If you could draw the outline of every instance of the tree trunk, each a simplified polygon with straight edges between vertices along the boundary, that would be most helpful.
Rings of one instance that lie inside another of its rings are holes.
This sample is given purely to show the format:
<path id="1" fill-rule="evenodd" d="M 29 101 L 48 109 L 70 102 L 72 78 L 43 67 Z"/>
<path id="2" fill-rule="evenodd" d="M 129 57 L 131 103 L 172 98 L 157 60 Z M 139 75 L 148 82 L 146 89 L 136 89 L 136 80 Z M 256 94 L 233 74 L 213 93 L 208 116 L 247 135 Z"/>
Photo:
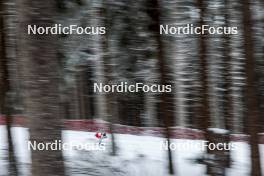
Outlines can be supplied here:
<path id="1" fill-rule="evenodd" d="M 61 133 L 62 121 L 60 113 L 60 98 L 59 85 L 60 79 L 59 75 L 58 48 L 58 41 L 56 35 L 27 35 L 27 25 L 48 26 L 54 25 L 54 19 L 56 16 L 56 4 L 54 0 L 39 1 L 22 0 L 20 4 L 19 20 L 21 25 L 20 28 L 19 55 L 21 60 L 23 76 L 25 81 L 25 95 L 26 115 L 28 122 L 31 142 L 42 143 L 46 144 L 61 140 Z M 64 176 L 64 164 L 61 150 L 31 150 L 32 164 L 32 176 Z"/>
<path id="2" fill-rule="evenodd" d="M 208 87 L 208 75 L 206 52 L 207 51 L 206 44 L 206 35 L 202 35 L 201 33 L 199 40 L 199 57 L 201 73 L 200 72 L 201 78 L 201 83 L 202 87 L 201 92 L 201 102 L 202 106 L 200 109 L 200 117 L 198 118 L 201 118 L 200 124 L 200 128 L 206 132 L 210 124 L 209 110 L 209 106 Z M 204 4 L 203 0 L 198 0 L 198 7 L 200 10 L 200 20 L 198 25 L 200 26 L 204 25 L 204 23 L 203 19 L 205 15 L 205 11 Z"/>
<path id="3" fill-rule="evenodd" d="M 0 1 L 0 115 L 1 113 L 5 115 L 6 123 L 7 134 L 8 144 L 8 148 L 9 168 L 9 174 L 12 175 L 18 175 L 17 165 L 16 158 L 14 151 L 14 146 L 11 131 L 12 120 L 13 120 L 11 116 L 11 107 L 12 105 L 7 103 L 11 103 L 10 98 L 9 96 L 8 98 L 8 93 L 10 93 L 10 86 L 8 68 L 8 63 L 6 49 L 6 37 L 4 26 L 5 26 L 4 21 L 4 12 L 6 12 L 4 7 L 4 3 Z"/>
<path id="4" fill-rule="evenodd" d="M 253 51 L 254 53 L 254 51 L 252 35 L 252 28 L 251 30 L 252 24 L 251 19 L 250 4 L 249 0 L 244 0 L 242 6 L 243 4 L 243 24 L 244 28 L 243 35 L 244 41 L 245 59 L 246 63 L 245 67 L 246 77 L 246 100 L 248 123 L 249 127 L 248 129 L 250 137 L 249 144 L 250 142 L 251 152 L 251 175 L 254 176 L 261 176 L 261 168 L 258 142 L 259 142 L 258 134 L 259 128 L 258 123 L 259 125 L 259 112 L 257 98 L 258 100 L 257 93 L 257 89 L 255 79 L 256 79 L 255 74 L 255 63 Z"/>
<path id="5" fill-rule="evenodd" d="M 170 77 L 169 73 L 170 73 L 169 69 L 165 62 L 164 55 L 164 48 L 162 40 L 159 29 L 161 24 L 161 19 L 160 8 L 158 0 L 150 0 L 148 4 L 147 3 L 148 13 L 151 18 L 152 18 L 153 22 L 154 23 L 150 26 L 150 30 L 152 30 L 155 36 L 155 41 L 156 39 L 158 49 L 157 53 L 158 61 L 157 65 L 159 66 L 160 81 L 161 85 L 166 85 L 170 83 Z M 172 124 L 174 113 L 173 109 L 175 105 L 174 106 L 173 94 L 166 93 L 162 93 L 159 97 L 160 101 L 160 105 L 158 109 L 160 112 L 162 116 L 163 123 L 165 127 L 165 135 L 169 145 L 170 143 L 170 128 L 169 128 Z M 168 149 L 168 162 L 169 174 L 173 174 L 175 173 L 173 165 L 172 151 L 171 150 L 169 146 Z"/>
<path id="6" fill-rule="evenodd" d="M 117 150 L 115 136 L 114 131 L 114 127 L 113 123 L 115 123 L 118 115 L 117 110 L 117 99 L 114 94 L 115 93 L 107 93 L 105 98 L 106 100 L 106 119 L 108 119 L 110 123 L 109 124 L 109 128 L 111 135 L 111 144 L 112 148 L 111 155 L 115 156 L 116 154 L 117 156 Z M 104 67 L 104 71 L 105 79 L 104 81 L 106 84 L 110 82 L 112 78 L 111 73 L 112 75 L 111 58 L 109 55 L 109 49 L 108 45 L 109 35 L 107 31 L 106 33 L 102 38 L 103 61 Z M 102 6 L 100 10 L 100 15 L 102 18 L 102 26 L 104 26 L 108 29 L 110 29 L 109 18 L 108 20 L 107 11 L 107 1 L 102 1 Z"/>
<path id="7" fill-rule="evenodd" d="M 223 114 L 224 112 L 225 127 L 228 131 L 229 133 L 227 139 L 229 141 L 223 141 L 229 143 L 230 143 L 230 135 L 232 131 L 233 127 L 233 121 L 232 114 L 233 106 L 232 99 L 231 86 L 232 82 L 231 67 L 231 52 L 230 39 L 230 35 L 223 35 L 223 49 L 224 69 L 224 86 L 223 88 L 225 89 L 223 97 L 224 103 L 224 109 Z M 225 16 L 225 26 L 229 26 L 229 13 L 228 9 L 229 5 L 228 0 L 226 0 L 224 1 L 225 5 L 225 12 L 224 10 Z M 230 167 L 230 151 L 226 151 L 227 155 L 227 159 L 226 166 L 229 167 Z"/>
<path id="8" fill-rule="evenodd" d="M 201 106 L 199 110 L 199 123 L 200 129 L 202 129 L 204 133 L 206 141 L 210 141 L 210 137 L 208 129 L 210 125 L 209 101 L 209 97 L 208 95 L 209 91 L 208 84 L 208 70 L 207 66 L 208 66 L 206 55 L 207 53 L 206 38 L 206 34 L 202 35 L 202 33 L 199 38 L 199 49 L 198 54 L 201 73 L 200 72 L 201 86 L 202 86 L 201 91 Z M 202 0 L 197 0 L 197 6 L 200 10 L 200 18 L 198 23 L 198 27 L 204 25 L 205 7 L 204 1 Z M 205 164 L 207 165 L 207 174 L 213 174 L 213 169 L 209 164 Z M 210 149 L 209 151 L 207 147 L 206 149 L 206 155 L 210 155 Z"/>

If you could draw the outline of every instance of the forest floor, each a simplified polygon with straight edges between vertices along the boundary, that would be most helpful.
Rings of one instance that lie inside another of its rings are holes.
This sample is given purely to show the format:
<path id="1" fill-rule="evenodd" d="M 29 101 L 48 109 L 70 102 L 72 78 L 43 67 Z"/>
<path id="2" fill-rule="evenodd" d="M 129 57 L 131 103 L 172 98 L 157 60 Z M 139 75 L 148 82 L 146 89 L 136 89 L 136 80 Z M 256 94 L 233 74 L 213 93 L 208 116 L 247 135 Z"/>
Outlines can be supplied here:
<path id="1" fill-rule="evenodd" d="M 107 138 L 102 141 L 103 150 L 89 150 L 73 147 L 68 150 L 63 151 L 68 174 L 74 176 L 82 176 L 86 175 L 95 176 L 152 176 L 166 176 L 168 171 L 167 166 L 167 150 L 161 147 L 164 146 L 166 140 L 160 137 L 142 136 L 123 134 L 116 134 L 117 156 L 110 156 L 111 148 L 111 144 L 110 135 L 108 134 Z M 175 170 L 178 176 L 203 176 L 205 172 L 205 165 L 199 163 L 195 161 L 202 156 L 204 152 L 202 145 L 203 140 L 176 139 L 172 139 L 171 143 L 175 144 L 175 150 L 172 151 Z M 250 169 L 250 158 L 249 147 L 246 142 L 233 142 L 235 149 L 231 151 L 232 165 L 230 169 L 228 169 L 228 176 L 248 176 Z M 30 152 L 28 149 L 28 130 L 25 128 L 19 127 L 12 128 L 13 136 L 14 134 L 16 155 L 19 162 L 19 168 L 21 176 L 28 176 L 31 161 L 30 156 Z M 65 130 L 62 135 L 63 135 L 63 143 L 71 143 L 77 146 L 83 146 L 87 144 L 95 146 L 98 144 L 98 140 L 95 136 L 95 132 L 83 132 L 79 131 Z M 1 125 L 0 128 L 0 176 L 6 176 L 8 163 L 7 160 L 7 143 L 5 126 Z M 264 162 L 264 144 L 261 145 L 261 154 L 262 162 Z"/>

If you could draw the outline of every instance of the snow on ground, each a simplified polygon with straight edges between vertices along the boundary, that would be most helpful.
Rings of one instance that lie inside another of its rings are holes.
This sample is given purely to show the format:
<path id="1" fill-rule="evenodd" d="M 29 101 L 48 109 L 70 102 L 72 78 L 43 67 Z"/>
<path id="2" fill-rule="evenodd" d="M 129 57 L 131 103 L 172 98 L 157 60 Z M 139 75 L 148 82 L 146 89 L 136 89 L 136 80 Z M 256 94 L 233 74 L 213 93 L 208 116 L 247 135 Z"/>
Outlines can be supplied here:
<path id="1" fill-rule="evenodd" d="M 165 139 L 158 137 L 143 136 L 116 134 L 116 141 L 118 148 L 118 155 L 114 157 L 109 155 L 111 150 L 110 135 L 103 142 L 106 150 L 92 150 L 88 151 L 83 149 L 72 148 L 71 150 L 64 150 L 64 155 L 68 173 L 73 176 L 82 176 L 86 175 L 97 176 L 110 175 L 121 176 L 167 176 L 167 151 L 162 148 L 165 143 Z M 203 176 L 205 172 L 205 166 L 197 163 L 194 160 L 203 154 L 202 140 L 196 140 L 174 139 L 170 142 L 177 146 L 173 153 L 173 157 L 175 169 L 178 176 Z M 228 171 L 228 176 L 248 176 L 249 174 L 250 163 L 249 159 L 249 146 L 244 142 L 234 142 L 235 150 L 232 151 L 232 166 Z M 30 157 L 30 152 L 27 148 L 28 132 L 26 128 L 18 127 L 13 127 L 12 131 L 15 138 L 15 144 L 16 154 L 18 158 L 21 175 L 28 176 L 29 167 L 31 162 Z M 65 130 L 63 133 L 63 142 L 68 143 L 72 143 L 81 145 L 87 143 L 95 145 L 99 142 L 95 137 L 95 133 L 87 132 Z M 7 158 L 6 149 L 7 147 L 5 126 L 0 126 L 0 176 L 6 175 L 7 171 Z M 262 160 L 264 157 L 264 145 L 261 145 L 261 150 Z"/>

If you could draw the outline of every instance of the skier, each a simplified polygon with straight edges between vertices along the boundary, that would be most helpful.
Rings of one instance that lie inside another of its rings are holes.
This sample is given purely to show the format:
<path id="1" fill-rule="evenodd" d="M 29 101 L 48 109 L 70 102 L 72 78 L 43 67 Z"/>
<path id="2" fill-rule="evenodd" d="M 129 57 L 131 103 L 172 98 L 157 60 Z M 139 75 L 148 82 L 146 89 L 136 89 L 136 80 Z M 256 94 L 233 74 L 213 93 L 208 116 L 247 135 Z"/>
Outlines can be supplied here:
<path id="1" fill-rule="evenodd" d="M 99 138 L 99 145 L 101 145 L 103 139 L 106 138 L 107 138 L 106 133 L 104 132 L 100 133 L 102 132 L 97 132 L 95 135 L 98 140 Z"/>

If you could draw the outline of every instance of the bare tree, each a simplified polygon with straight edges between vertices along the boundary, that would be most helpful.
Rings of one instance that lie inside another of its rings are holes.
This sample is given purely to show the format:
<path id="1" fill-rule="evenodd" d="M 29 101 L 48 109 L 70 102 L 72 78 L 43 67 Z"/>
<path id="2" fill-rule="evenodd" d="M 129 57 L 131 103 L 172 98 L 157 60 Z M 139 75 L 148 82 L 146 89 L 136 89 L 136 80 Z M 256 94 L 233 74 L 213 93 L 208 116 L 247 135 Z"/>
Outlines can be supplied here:
<path id="1" fill-rule="evenodd" d="M 117 122 L 116 121 L 117 115 L 117 101 L 114 93 L 112 93 L 106 95 L 106 119 L 108 119 L 110 123 L 109 124 L 109 128 L 111 135 L 111 140 L 112 148 L 111 155 L 115 156 L 117 154 L 116 139 L 115 141 L 114 127 L 113 123 Z M 105 81 L 106 83 L 111 81 L 112 79 L 112 73 L 111 58 L 109 50 L 109 32 L 107 32 L 102 38 L 102 43 L 103 57 Z M 102 20 L 102 24 L 109 30 L 111 27 L 111 23 L 108 16 L 108 10 L 107 3 L 106 0 L 102 1 L 102 6 L 100 10 L 100 15 Z"/>
<path id="2" fill-rule="evenodd" d="M 200 109 L 200 116 L 202 116 L 198 118 L 201 118 L 200 124 L 200 128 L 206 132 L 207 134 L 207 130 L 210 124 L 209 110 L 209 106 L 208 87 L 208 73 L 206 54 L 207 49 L 206 46 L 206 35 L 200 35 L 199 42 L 199 58 L 200 66 L 201 74 L 200 72 L 201 79 L 201 83 L 202 87 L 201 92 L 201 102 L 202 106 Z M 198 7 L 200 10 L 200 15 L 199 26 L 202 26 L 204 23 L 205 10 L 205 6 L 203 0 L 198 0 L 197 3 L 198 3 Z"/>
<path id="3" fill-rule="evenodd" d="M 227 141 L 224 141 L 228 143 L 230 142 L 230 133 L 232 132 L 233 126 L 233 119 L 232 114 L 233 106 L 232 97 L 231 86 L 232 82 L 231 67 L 231 50 L 230 39 L 230 35 L 223 35 L 223 47 L 224 71 L 224 84 L 223 88 L 225 89 L 223 97 L 224 103 L 224 110 L 223 108 L 224 117 L 225 123 L 224 121 L 225 127 L 229 133 L 227 137 Z M 226 0 L 224 1 L 225 5 L 224 14 L 225 22 L 225 26 L 229 26 L 229 4 L 228 0 Z M 228 153 L 227 158 L 226 166 L 230 167 L 230 153 L 229 151 L 225 152 Z"/>
<path id="4" fill-rule="evenodd" d="M 159 29 L 161 24 L 161 19 L 160 6 L 158 0 L 150 0 L 148 5 L 147 3 L 148 9 L 148 13 L 151 18 L 152 18 L 153 22 L 149 29 L 153 31 L 157 45 L 158 51 L 157 55 L 158 63 L 157 63 L 160 76 L 160 82 L 163 86 L 170 83 L 170 77 L 169 73 L 170 73 L 168 65 L 166 65 L 165 59 L 164 48 L 164 44 L 163 44 Z M 169 144 L 167 145 L 170 146 L 170 128 L 169 128 L 172 124 L 172 120 L 174 115 L 174 111 L 173 110 L 174 106 L 173 95 L 167 93 L 163 93 L 158 96 L 160 97 L 159 98 L 160 102 L 158 110 L 161 114 L 162 116 L 162 120 L 165 127 L 165 135 Z M 168 163 L 169 171 L 170 175 L 175 173 L 173 165 L 172 151 L 171 151 L 170 147 L 168 147 Z"/>
<path id="5" fill-rule="evenodd" d="M 244 0 L 242 4 L 243 21 L 244 33 L 243 31 L 245 59 L 246 85 L 246 104 L 247 110 L 248 126 L 248 130 L 250 137 L 249 141 L 251 149 L 251 176 L 262 176 L 261 171 L 260 156 L 258 142 L 259 144 L 259 139 L 258 135 L 259 129 L 259 114 L 260 114 L 259 110 L 257 93 L 256 80 L 254 51 L 252 35 L 252 25 L 250 6 L 250 0 Z"/>
<path id="6" fill-rule="evenodd" d="M 10 82 L 8 64 L 8 60 L 6 50 L 7 50 L 6 45 L 6 36 L 7 38 L 5 31 L 6 31 L 5 26 L 4 16 L 5 8 L 4 1 L 1 1 L 0 4 L 0 112 L 5 115 L 7 131 L 8 145 L 9 167 L 9 174 L 12 175 L 16 175 L 18 174 L 16 158 L 14 152 L 14 146 L 11 131 L 11 127 L 13 119 L 12 120 L 11 111 L 11 105 L 12 107 L 10 100 L 11 97 L 7 95 L 10 95 Z"/>
<path id="7" fill-rule="evenodd" d="M 20 36 L 18 52 L 19 52 L 19 59 L 22 67 L 21 71 L 25 82 L 25 99 L 26 115 L 29 128 L 31 142 L 44 143 L 44 144 L 62 140 L 61 139 L 61 134 L 62 120 L 60 112 L 59 69 L 57 36 L 49 34 L 47 35 L 27 35 L 27 25 L 48 26 L 53 26 L 57 10 L 55 1 L 51 0 L 43 1 L 36 1 L 24 0 L 19 2 L 19 8 Z M 48 175 L 53 176 L 64 175 L 64 162 L 61 150 L 32 150 L 32 176 L 44 176 Z"/>
<path id="8" fill-rule="evenodd" d="M 202 34 L 204 35 L 200 35 L 198 46 L 199 44 L 199 49 L 198 53 L 200 70 L 201 90 L 201 106 L 199 110 L 199 123 L 200 129 L 202 129 L 204 133 L 206 141 L 210 141 L 211 135 L 210 137 L 208 129 L 210 125 L 209 98 L 208 91 L 209 93 L 208 80 L 208 70 L 207 55 L 206 57 L 207 51 L 206 38 L 206 34 Z M 200 12 L 200 18 L 198 24 L 200 26 L 204 25 L 205 9 L 206 11 L 204 0 L 197 0 L 197 7 L 199 8 Z M 207 162 L 208 158 L 206 156 L 205 160 L 207 160 L 205 162 L 207 166 L 207 174 L 211 174 L 213 173 L 213 169 L 210 165 L 208 161 Z M 207 147 L 206 149 L 206 153 L 210 155 L 210 152 Z"/>

